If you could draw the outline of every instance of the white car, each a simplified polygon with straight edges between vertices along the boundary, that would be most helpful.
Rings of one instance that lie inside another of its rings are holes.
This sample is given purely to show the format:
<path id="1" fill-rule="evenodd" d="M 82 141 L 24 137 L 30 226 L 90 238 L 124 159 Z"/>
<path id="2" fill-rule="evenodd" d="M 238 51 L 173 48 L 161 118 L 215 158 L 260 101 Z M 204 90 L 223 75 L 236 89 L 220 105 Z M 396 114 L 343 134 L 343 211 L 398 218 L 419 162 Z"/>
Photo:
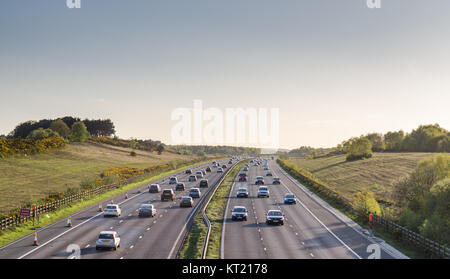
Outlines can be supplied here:
<path id="1" fill-rule="evenodd" d="M 118 204 L 108 204 L 105 209 L 104 212 L 104 217 L 110 216 L 114 216 L 117 217 L 121 216 L 121 210 Z"/>
<path id="2" fill-rule="evenodd" d="M 120 237 L 118 233 L 114 231 L 101 231 L 97 241 L 96 242 L 96 250 L 98 250 L 102 248 L 106 248 L 116 250 L 119 246 L 120 248 Z"/>
<path id="3" fill-rule="evenodd" d="M 203 176 L 204 176 L 202 171 L 197 171 L 195 175 L 197 178 L 203 178 Z"/>
<path id="4" fill-rule="evenodd" d="M 260 186 L 258 189 L 257 197 L 259 198 L 260 197 L 269 197 L 269 190 L 267 186 Z"/>
<path id="5" fill-rule="evenodd" d="M 220 166 L 217 170 L 217 173 L 223 173 L 223 170 Z"/>

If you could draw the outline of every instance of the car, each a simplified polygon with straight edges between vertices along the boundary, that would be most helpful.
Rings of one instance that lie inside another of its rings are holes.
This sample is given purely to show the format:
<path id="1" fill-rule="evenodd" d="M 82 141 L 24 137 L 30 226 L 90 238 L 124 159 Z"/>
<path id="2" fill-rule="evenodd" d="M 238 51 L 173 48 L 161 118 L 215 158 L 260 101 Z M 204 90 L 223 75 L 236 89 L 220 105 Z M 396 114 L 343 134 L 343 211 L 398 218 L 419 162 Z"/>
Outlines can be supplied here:
<path id="1" fill-rule="evenodd" d="M 296 204 L 296 198 L 294 194 L 292 193 L 287 193 L 286 195 L 285 193 L 284 202 L 286 204 Z"/>
<path id="2" fill-rule="evenodd" d="M 269 170 L 269 167 L 268 166 L 264 166 L 264 170 Z"/>
<path id="3" fill-rule="evenodd" d="M 239 188 L 237 192 L 237 196 L 238 198 L 243 197 L 248 198 L 249 194 L 247 189 L 245 188 Z"/>
<path id="4" fill-rule="evenodd" d="M 233 163 L 231 159 L 228 163 L 228 164 L 232 164 Z"/>
<path id="5" fill-rule="evenodd" d="M 250 163 L 253 163 L 254 161 L 255 160 L 250 160 Z"/>
<path id="6" fill-rule="evenodd" d="M 258 185 L 264 185 L 264 178 L 261 176 L 257 176 L 256 179 L 255 184 Z"/>
<path id="7" fill-rule="evenodd" d="M 274 175 L 270 172 L 268 172 L 267 171 L 266 176 L 272 176 Z"/>
<path id="8" fill-rule="evenodd" d="M 121 216 L 121 210 L 118 204 L 108 204 L 105 209 L 104 212 L 104 217 L 113 216 L 117 217 Z"/>
<path id="9" fill-rule="evenodd" d="M 217 170 L 217 173 L 223 173 L 223 170 L 220 166 Z"/>
<path id="10" fill-rule="evenodd" d="M 269 191 L 268 187 L 266 186 L 260 186 L 258 189 L 257 195 L 258 199 L 260 197 L 269 197 L 270 192 Z"/>
<path id="11" fill-rule="evenodd" d="M 169 184 L 177 184 L 178 182 L 178 181 L 177 177 L 170 177 L 169 180 Z"/>
<path id="12" fill-rule="evenodd" d="M 228 165 L 224 164 L 222 166 L 223 169 L 227 168 L 227 166 Z"/>
<path id="13" fill-rule="evenodd" d="M 160 186 L 158 185 L 160 184 L 151 184 L 149 188 L 149 193 L 159 193 L 161 190 Z"/>
<path id="14" fill-rule="evenodd" d="M 278 224 L 283 225 L 284 223 L 284 214 L 279 210 L 269 210 L 267 214 L 266 215 L 266 223 L 267 225 L 274 224 Z"/>
<path id="15" fill-rule="evenodd" d="M 209 166 L 206 168 L 206 172 L 211 172 L 212 171 L 210 167 Z"/>
<path id="16" fill-rule="evenodd" d="M 190 169 L 186 169 L 185 174 L 192 174 L 192 170 Z"/>
<path id="17" fill-rule="evenodd" d="M 189 192 L 189 196 L 193 198 L 200 198 L 201 196 L 201 192 L 199 188 L 191 188 Z"/>
<path id="18" fill-rule="evenodd" d="M 276 177 L 274 177 L 273 180 L 272 184 L 277 185 L 277 184 L 281 184 L 281 182 L 280 178 Z"/>
<path id="19" fill-rule="evenodd" d="M 174 191 L 171 189 L 164 189 L 161 194 L 161 201 L 170 200 L 172 200 L 173 201 L 175 197 Z"/>
<path id="20" fill-rule="evenodd" d="M 218 164 L 215 160 L 212 164 L 212 165 L 214 168 L 218 167 Z"/>
<path id="21" fill-rule="evenodd" d="M 231 212 L 232 212 L 232 220 L 242 220 L 247 221 L 247 215 L 248 217 L 247 209 L 243 206 L 234 206 L 234 207 Z"/>
<path id="22" fill-rule="evenodd" d="M 197 176 L 195 175 L 190 175 L 188 180 L 189 182 L 196 181 L 197 181 Z"/>
<path id="23" fill-rule="evenodd" d="M 176 187 L 175 185 L 175 190 L 178 191 L 184 191 L 185 189 L 185 183 L 177 183 Z"/>
<path id="24" fill-rule="evenodd" d="M 247 174 L 245 173 L 240 173 L 239 176 L 239 182 L 246 182 L 247 180 Z"/>
<path id="25" fill-rule="evenodd" d="M 192 197 L 188 196 L 182 196 L 180 200 L 180 207 L 193 207 L 193 201 Z"/>
<path id="26" fill-rule="evenodd" d="M 149 204 L 142 204 L 140 208 L 139 207 L 138 216 L 141 217 L 154 217 L 156 214 L 156 210 L 154 206 L 155 205 Z"/>
<path id="27" fill-rule="evenodd" d="M 197 178 L 203 178 L 203 172 L 201 171 L 197 171 L 195 175 Z"/>
<path id="28" fill-rule="evenodd" d="M 246 165 L 243 169 L 243 171 L 248 171 L 249 169 Z"/>
<path id="29" fill-rule="evenodd" d="M 201 180 L 200 181 L 199 185 L 200 189 L 202 187 L 207 187 L 209 186 L 208 181 L 207 179 L 203 179 Z"/>
<path id="30" fill-rule="evenodd" d="M 203 175 L 206 175 L 206 171 L 202 169 L 201 171 Z"/>
<path id="31" fill-rule="evenodd" d="M 101 231 L 98 238 L 96 242 L 96 250 L 107 248 L 110 249 L 117 250 L 118 247 L 120 247 L 120 238 L 119 234 L 115 231 Z"/>

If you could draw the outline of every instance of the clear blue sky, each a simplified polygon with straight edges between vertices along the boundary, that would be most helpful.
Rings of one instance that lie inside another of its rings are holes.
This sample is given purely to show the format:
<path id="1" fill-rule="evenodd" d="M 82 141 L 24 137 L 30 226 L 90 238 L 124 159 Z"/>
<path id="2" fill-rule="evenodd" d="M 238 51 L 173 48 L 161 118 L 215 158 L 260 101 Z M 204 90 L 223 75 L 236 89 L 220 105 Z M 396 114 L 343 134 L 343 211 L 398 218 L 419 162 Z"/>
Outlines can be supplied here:
<path id="1" fill-rule="evenodd" d="M 409 131 L 421 124 L 438 123 L 450 129 L 450 0 L 381 0 L 382 9 L 367 9 L 366 0 L 281 0 L 174 1 L 126 0 L 82 0 L 82 9 L 68 9 L 64 0 L 27 1 L 21 0 L 1 0 L 0 8 L 0 134 L 8 134 L 18 122 L 70 115 L 85 118 L 111 118 L 115 123 L 119 137 L 155 138 L 170 144 L 171 111 L 177 107 L 192 107 L 193 99 L 201 99 L 206 107 L 280 107 L 280 146 L 287 148 L 309 145 L 317 147 L 333 146 L 350 137 L 374 131 L 381 132 L 402 129 Z"/>

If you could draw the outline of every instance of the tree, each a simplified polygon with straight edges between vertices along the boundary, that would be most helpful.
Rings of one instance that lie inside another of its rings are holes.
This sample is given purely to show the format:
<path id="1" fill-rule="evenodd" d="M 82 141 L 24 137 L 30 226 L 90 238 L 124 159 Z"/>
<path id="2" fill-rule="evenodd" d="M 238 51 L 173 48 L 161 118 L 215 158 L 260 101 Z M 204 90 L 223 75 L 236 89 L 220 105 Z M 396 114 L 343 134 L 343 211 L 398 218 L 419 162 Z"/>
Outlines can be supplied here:
<path id="1" fill-rule="evenodd" d="M 30 134 L 26 137 L 30 139 L 37 140 L 47 138 L 55 136 L 59 136 L 58 133 L 50 129 L 48 129 L 38 128 L 30 133 Z"/>
<path id="2" fill-rule="evenodd" d="M 159 144 L 157 147 L 158 156 L 159 154 L 160 156 L 165 149 L 164 145 L 163 144 Z"/>
<path id="3" fill-rule="evenodd" d="M 198 150 L 196 153 L 197 156 L 200 157 L 205 157 L 206 155 L 205 151 L 201 150 Z"/>
<path id="4" fill-rule="evenodd" d="M 401 130 L 397 132 L 389 132 L 384 135 L 384 139 L 385 145 L 387 151 L 399 151 L 401 150 L 403 141 L 405 136 L 404 137 L 404 132 Z"/>
<path id="5" fill-rule="evenodd" d="M 50 126 L 50 129 L 58 133 L 61 137 L 66 138 L 70 135 L 71 130 L 70 129 L 64 121 L 60 119 L 56 119 L 58 120 L 53 121 Z"/>
<path id="6" fill-rule="evenodd" d="M 366 138 L 365 137 L 361 137 L 351 141 L 351 142 L 346 148 L 347 152 L 347 156 L 346 160 L 348 161 L 355 160 L 372 157 L 372 145 L 370 141 Z"/>
<path id="7" fill-rule="evenodd" d="M 372 151 L 377 152 L 381 152 L 385 150 L 386 148 L 384 140 L 383 135 L 379 133 L 370 133 L 365 137 L 371 142 L 372 146 Z"/>
<path id="8" fill-rule="evenodd" d="M 69 136 L 69 140 L 72 142 L 85 142 L 90 136 L 90 135 L 86 128 L 85 124 L 81 121 L 77 122 L 75 122 L 72 126 L 72 130 Z"/>

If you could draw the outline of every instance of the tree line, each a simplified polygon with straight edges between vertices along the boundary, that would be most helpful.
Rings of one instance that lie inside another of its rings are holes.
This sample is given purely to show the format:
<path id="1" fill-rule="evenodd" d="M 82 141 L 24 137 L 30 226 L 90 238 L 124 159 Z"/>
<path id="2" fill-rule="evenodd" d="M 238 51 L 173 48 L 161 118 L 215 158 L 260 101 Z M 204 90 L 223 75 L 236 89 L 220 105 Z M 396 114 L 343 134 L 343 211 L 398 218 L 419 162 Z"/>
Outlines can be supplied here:
<path id="1" fill-rule="evenodd" d="M 243 155 L 256 154 L 260 154 L 261 150 L 258 148 L 245 147 L 225 146 L 217 146 L 195 145 L 171 145 L 169 148 L 180 154 L 189 155 L 194 154 L 199 156 L 203 156 L 207 154 L 210 155 L 215 155 L 219 154 L 224 155 Z"/>
<path id="2" fill-rule="evenodd" d="M 386 134 L 376 133 L 369 133 L 369 134 L 351 138 L 343 142 L 337 146 L 337 150 L 343 153 L 347 154 L 347 160 L 352 160 L 365 158 L 369 158 L 372 156 L 372 152 L 450 152 L 450 132 L 436 124 L 432 125 L 421 125 L 409 133 L 405 133 L 403 130 L 386 132 Z"/>
<path id="3" fill-rule="evenodd" d="M 42 130 L 50 129 L 54 131 L 57 131 L 60 136 L 64 138 L 68 137 L 74 124 L 81 122 L 85 125 L 86 130 L 88 131 L 90 136 L 96 136 L 94 137 L 105 136 L 111 136 L 115 134 L 115 127 L 113 122 L 109 119 L 86 119 L 82 120 L 76 117 L 66 116 L 66 117 L 55 119 L 44 119 L 37 121 L 29 121 L 21 123 L 15 127 L 13 131 L 12 130 L 6 138 L 28 138 L 32 132 L 36 130 L 40 130 L 40 132 L 34 132 L 42 134 Z"/>

